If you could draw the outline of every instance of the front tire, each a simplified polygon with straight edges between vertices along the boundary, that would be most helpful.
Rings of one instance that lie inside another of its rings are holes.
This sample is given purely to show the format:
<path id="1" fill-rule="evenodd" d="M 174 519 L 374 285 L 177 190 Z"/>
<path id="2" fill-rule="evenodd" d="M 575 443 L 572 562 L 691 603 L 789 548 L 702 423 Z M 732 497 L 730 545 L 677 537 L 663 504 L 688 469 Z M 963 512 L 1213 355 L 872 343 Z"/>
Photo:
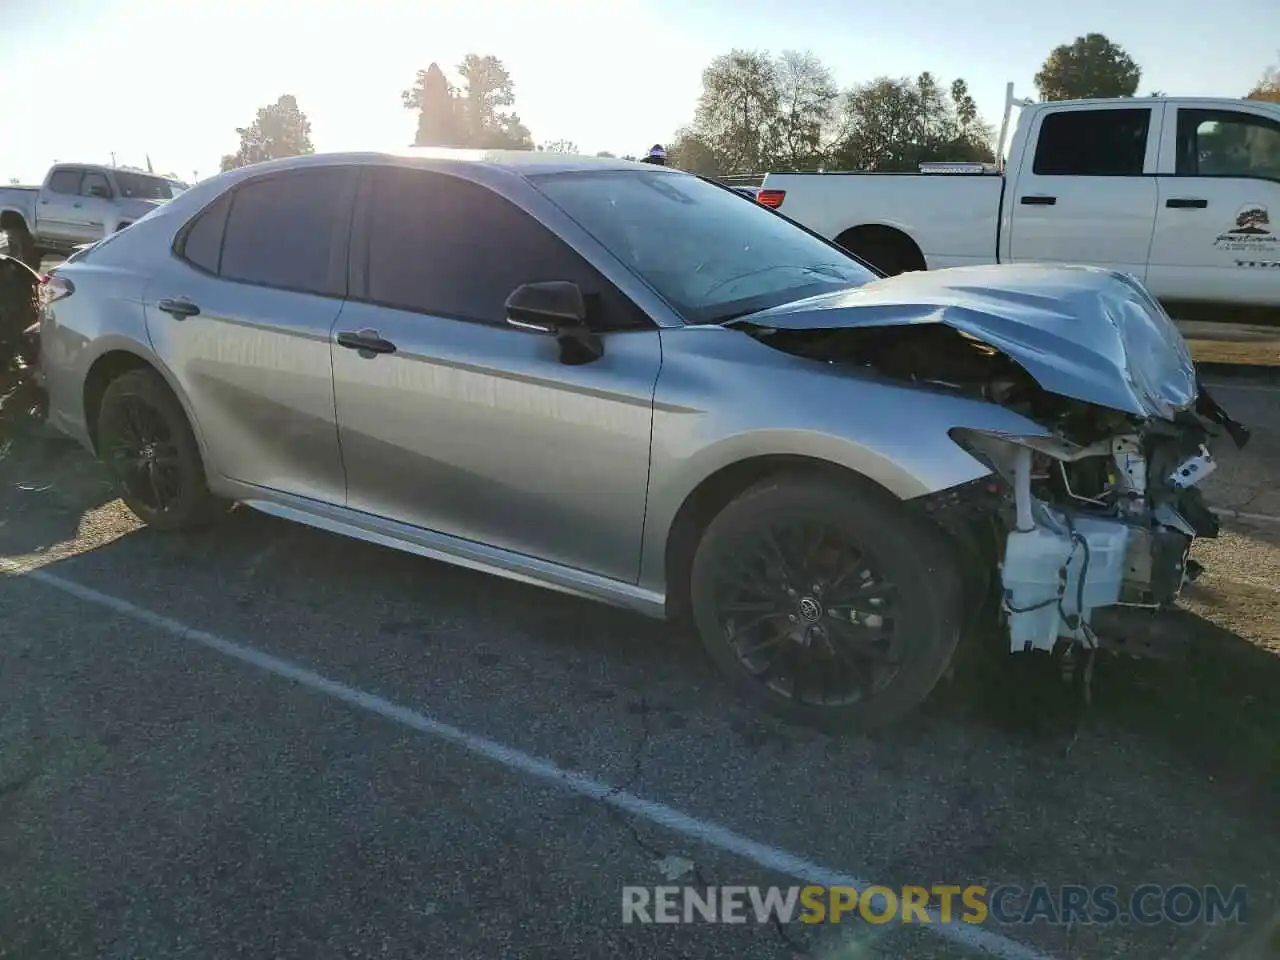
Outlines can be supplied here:
<path id="1" fill-rule="evenodd" d="M 736 689 L 778 716 L 823 728 L 878 727 L 904 717 L 927 697 L 949 666 L 962 630 L 963 608 L 958 566 L 942 531 L 882 490 L 866 484 L 821 477 L 788 475 L 763 482 L 741 494 L 710 522 L 695 553 L 691 577 L 691 599 L 696 626 L 710 658 Z"/>
<path id="2" fill-rule="evenodd" d="M 211 494 L 196 439 L 179 402 L 160 375 L 148 369 L 128 370 L 109 384 L 103 394 L 98 414 L 97 451 L 126 505 L 141 521 L 158 530 L 178 531 L 206 524 L 227 506 Z"/>

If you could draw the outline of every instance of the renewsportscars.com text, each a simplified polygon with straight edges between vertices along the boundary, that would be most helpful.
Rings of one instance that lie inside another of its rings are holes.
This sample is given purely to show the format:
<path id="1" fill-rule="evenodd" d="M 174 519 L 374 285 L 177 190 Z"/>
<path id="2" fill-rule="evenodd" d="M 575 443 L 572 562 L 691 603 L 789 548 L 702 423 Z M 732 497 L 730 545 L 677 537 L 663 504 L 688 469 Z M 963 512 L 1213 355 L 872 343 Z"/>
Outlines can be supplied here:
<path id="1" fill-rule="evenodd" d="M 1247 890 L 1240 885 L 1228 891 L 1212 886 L 1142 884 L 1123 895 L 1117 886 L 1043 885 L 1033 887 L 935 884 L 929 887 L 908 885 L 895 889 L 882 886 L 854 887 L 664 886 L 624 886 L 621 915 L 624 923 L 837 923 L 854 920 L 878 925 L 891 922 L 909 923 L 1030 924 L 1210 924 L 1247 921 Z"/>

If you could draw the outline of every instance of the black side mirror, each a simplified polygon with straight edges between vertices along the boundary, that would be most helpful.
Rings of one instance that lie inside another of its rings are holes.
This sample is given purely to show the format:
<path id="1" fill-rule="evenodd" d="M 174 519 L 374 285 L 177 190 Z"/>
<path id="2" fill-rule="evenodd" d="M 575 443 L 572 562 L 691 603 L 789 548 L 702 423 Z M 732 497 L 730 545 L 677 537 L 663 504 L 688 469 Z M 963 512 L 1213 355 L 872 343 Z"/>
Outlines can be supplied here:
<path id="1" fill-rule="evenodd" d="M 571 281 L 545 281 L 524 284 L 518 287 L 510 294 L 505 303 L 507 322 L 514 327 L 556 337 L 561 349 L 560 362 L 573 365 L 590 362 L 603 356 L 603 342 L 588 328 L 586 299 L 580 287 Z"/>

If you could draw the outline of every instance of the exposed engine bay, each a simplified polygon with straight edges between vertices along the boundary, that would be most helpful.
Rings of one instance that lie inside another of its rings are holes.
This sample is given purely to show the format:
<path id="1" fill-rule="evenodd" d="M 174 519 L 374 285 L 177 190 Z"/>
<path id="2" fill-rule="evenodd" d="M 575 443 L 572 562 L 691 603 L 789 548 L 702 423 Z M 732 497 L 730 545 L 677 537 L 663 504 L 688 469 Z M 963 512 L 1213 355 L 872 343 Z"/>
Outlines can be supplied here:
<path id="1" fill-rule="evenodd" d="M 951 439 L 992 469 L 994 477 L 969 489 L 927 497 L 924 506 L 983 556 L 991 587 L 998 572 L 1003 617 L 1012 651 L 1051 650 L 1063 643 L 1097 649 L 1093 612 L 1108 607 L 1158 609 L 1172 603 L 1200 568 L 1189 556 L 1193 539 L 1218 535 L 1218 520 L 1204 501 L 1199 484 L 1218 467 L 1209 446 L 1219 428 L 1243 447 L 1249 431 L 1229 418 L 1196 379 L 1196 402 L 1167 419 L 1117 410 L 1047 391 L 1014 358 L 974 336 L 938 322 L 903 325 L 791 329 L 757 326 L 744 328 L 759 340 L 785 352 L 819 362 L 857 367 L 873 376 L 983 400 L 1014 410 L 1048 431 L 1052 436 L 1014 437 L 956 428 Z"/>

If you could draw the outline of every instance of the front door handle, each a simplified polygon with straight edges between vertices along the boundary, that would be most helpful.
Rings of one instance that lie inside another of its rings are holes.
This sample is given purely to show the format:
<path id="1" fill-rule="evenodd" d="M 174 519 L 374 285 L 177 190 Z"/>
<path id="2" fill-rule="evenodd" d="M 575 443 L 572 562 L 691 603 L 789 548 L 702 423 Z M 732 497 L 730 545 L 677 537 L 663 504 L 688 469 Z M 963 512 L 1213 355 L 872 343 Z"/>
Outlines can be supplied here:
<path id="1" fill-rule="evenodd" d="M 1171 198 L 1166 201 L 1166 207 L 1171 208 L 1195 208 L 1200 209 L 1207 208 L 1208 204 L 1208 200 L 1201 198 Z"/>
<path id="2" fill-rule="evenodd" d="M 381 337 L 377 330 L 370 329 L 364 329 L 357 331 L 340 331 L 337 335 L 337 342 L 342 347 L 359 351 L 363 354 L 386 354 L 395 352 L 397 348 L 395 344 Z"/>
<path id="3" fill-rule="evenodd" d="M 195 304 L 184 298 L 166 298 L 157 301 L 157 309 L 170 315 L 177 320 L 181 320 L 201 314 L 200 308 Z"/>
<path id="4" fill-rule="evenodd" d="M 1026 205 L 1033 205 L 1051 206 L 1056 204 L 1056 197 L 1052 196 L 1023 196 L 1020 200 L 1021 204 Z"/>

